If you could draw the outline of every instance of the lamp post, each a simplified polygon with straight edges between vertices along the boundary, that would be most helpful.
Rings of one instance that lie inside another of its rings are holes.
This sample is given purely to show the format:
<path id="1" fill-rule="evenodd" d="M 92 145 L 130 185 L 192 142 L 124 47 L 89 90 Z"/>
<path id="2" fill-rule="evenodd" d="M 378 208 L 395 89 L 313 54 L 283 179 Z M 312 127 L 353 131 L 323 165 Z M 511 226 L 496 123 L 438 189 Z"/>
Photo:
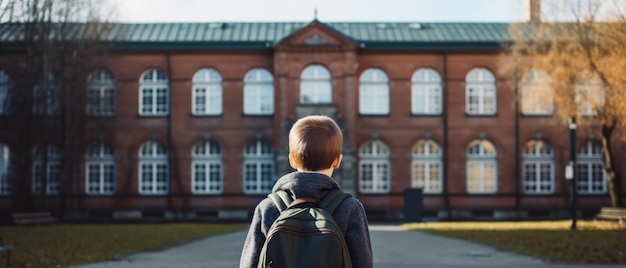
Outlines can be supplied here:
<path id="1" fill-rule="evenodd" d="M 570 145 L 570 159 L 569 163 L 566 167 L 565 174 L 565 178 L 570 181 L 570 196 L 571 218 L 571 230 L 576 230 L 576 223 L 577 219 L 576 210 L 576 181 L 575 177 L 576 149 L 576 120 L 575 116 L 569 119 Z"/>

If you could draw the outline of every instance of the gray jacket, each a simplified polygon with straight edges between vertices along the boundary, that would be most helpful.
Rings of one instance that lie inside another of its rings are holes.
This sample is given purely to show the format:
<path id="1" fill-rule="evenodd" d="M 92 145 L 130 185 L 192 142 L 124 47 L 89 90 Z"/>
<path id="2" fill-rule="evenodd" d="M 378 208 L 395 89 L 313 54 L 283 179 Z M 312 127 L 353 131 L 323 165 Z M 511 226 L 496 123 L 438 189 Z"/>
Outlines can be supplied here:
<path id="1" fill-rule="evenodd" d="M 373 258 L 366 214 L 362 204 L 356 198 L 352 197 L 343 202 L 332 215 L 342 230 L 349 250 L 353 266 L 359 268 L 366 268 L 373 267 Z M 240 268 L 256 268 L 261 250 L 266 238 L 269 229 L 279 215 L 278 210 L 271 199 L 267 198 L 257 204 L 243 248 L 240 261 Z M 323 174 L 311 172 L 293 172 L 281 177 L 274 186 L 272 192 L 280 190 L 288 190 L 294 199 L 302 197 L 311 197 L 319 202 L 330 190 L 339 188 L 336 182 L 331 178 Z"/>

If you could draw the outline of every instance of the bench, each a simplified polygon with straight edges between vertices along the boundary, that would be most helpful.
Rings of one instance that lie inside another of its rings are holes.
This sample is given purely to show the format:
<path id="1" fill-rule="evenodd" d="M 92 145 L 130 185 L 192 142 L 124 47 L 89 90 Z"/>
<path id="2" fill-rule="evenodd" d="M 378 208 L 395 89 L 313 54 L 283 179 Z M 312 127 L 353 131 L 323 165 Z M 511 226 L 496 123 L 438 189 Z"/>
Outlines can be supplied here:
<path id="1" fill-rule="evenodd" d="M 51 224 L 56 222 L 56 218 L 53 217 L 50 212 L 29 212 L 11 213 L 15 224 L 38 224 L 49 223 Z"/>
<path id="2" fill-rule="evenodd" d="M 626 221 L 626 208 L 618 207 L 602 207 L 600 211 L 596 216 L 597 219 L 610 220 L 616 220 L 620 222 L 622 222 Z"/>
<path id="3" fill-rule="evenodd" d="M 5 251 L 6 253 L 6 267 L 10 267 L 10 261 L 11 251 L 13 247 L 13 245 L 7 244 L 6 245 L 4 241 L 1 237 L 0 239 L 0 252 Z"/>

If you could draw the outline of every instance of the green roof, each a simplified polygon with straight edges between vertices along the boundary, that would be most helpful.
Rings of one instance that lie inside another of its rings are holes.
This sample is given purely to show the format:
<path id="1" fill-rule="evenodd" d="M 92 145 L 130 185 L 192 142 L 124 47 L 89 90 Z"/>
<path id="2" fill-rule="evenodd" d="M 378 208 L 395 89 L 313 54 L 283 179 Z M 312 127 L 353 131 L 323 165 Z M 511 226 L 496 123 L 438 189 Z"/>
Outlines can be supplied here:
<path id="1" fill-rule="evenodd" d="M 205 23 L 112 23 L 110 30 L 101 38 L 108 41 L 114 41 L 119 49 L 157 49 L 161 50 L 176 49 L 267 49 L 310 23 L 295 22 L 264 22 L 260 23 L 242 22 L 209 22 Z M 508 33 L 508 23 L 438 23 L 404 22 L 331 22 L 323 24 L 358 44 L 365 49 L 492 49 L 500 47 L 502 43 L 510 40 Z M 25 25 L 4 23 L 0 27 L 0 42 L 15 42 L 21 39 L 17 37 Z M 68 32 L 77 37 L 84 31 L 84 24 L 74 24 Z"/>

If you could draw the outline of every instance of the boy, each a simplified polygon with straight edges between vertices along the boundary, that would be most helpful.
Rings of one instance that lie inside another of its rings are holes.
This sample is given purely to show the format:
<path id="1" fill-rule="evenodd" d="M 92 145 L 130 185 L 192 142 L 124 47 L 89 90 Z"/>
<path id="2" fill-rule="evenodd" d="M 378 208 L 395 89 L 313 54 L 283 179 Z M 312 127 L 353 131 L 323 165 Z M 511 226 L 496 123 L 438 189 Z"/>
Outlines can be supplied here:
<path id="1" fill-rule="evenodd" d="M 332 119 L 326 116 L 307 116 L 297 121 L 290 130 L 289 137 L 289 164 L 298 171 L 282 176 L 275 184 L 272 191 L 287 190 L 295 198 L 310 197 L 319 202 L 331 189 L 339 189 L 338 185 L 331 177 L 334 169 L 338 168 L 342 159 L 342 146 L 343 138 L 340 129 Z M 373 260 L 371 244 L 365 211 L 361 203 L 356 198 L 350 197 L 342 202 L 332 216 L 339 225 L 342 231 L 348 246 L 353 267 L 373 267 Z M 257 205 L 243 249 L 240 261 L 240 268 L 256 268 L 261 250 L 265 241 L 268 231 L 279 215 L 278 209 L 270 198 L 266 198 Z"/>

